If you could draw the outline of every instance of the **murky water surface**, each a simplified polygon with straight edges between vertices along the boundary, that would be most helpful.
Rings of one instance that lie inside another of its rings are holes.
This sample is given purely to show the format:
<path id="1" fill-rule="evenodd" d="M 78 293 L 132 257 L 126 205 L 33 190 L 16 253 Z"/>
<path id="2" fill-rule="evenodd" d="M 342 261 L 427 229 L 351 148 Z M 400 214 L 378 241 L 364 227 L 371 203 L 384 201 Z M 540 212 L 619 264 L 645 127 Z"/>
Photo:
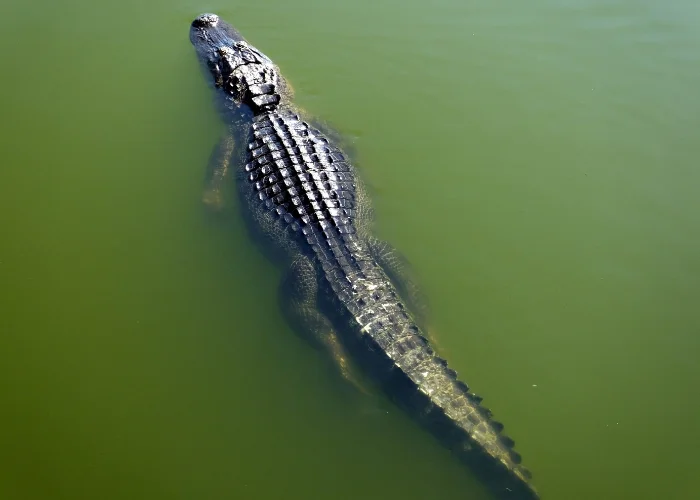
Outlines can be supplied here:
<path id="1" fill-rule="evenodd" d="M 505 424 L 545 499 L 688 499 L 698 497 L 700 346 L 700 169 L 700 4 L 694 0 L 544 0 L 533 2 L 456 1 L 178 1 L 62 2 L 5 0 L 0 7 L 1 104 L 0 236 L 0 497 L 10 499 L 359 499 L 487 499 L 473 476 L 391 405 L 356 394 L 336 378 L 329 363 L 292 333 L 279 316 L 275 298 L 278 274 L 249 241 L 234 204 L 221 220 L 210 219 L 200 205 L 204 165 L 221 129 L 188 38 L 189 21 L 204 10 L 218 12 L 279 64 L 296 89 L 299 103 L 353 140 L 359 168 L 370 187 L 378 215 L 378 232 L 408 255 L 431 301 L 441 351 Z"/>

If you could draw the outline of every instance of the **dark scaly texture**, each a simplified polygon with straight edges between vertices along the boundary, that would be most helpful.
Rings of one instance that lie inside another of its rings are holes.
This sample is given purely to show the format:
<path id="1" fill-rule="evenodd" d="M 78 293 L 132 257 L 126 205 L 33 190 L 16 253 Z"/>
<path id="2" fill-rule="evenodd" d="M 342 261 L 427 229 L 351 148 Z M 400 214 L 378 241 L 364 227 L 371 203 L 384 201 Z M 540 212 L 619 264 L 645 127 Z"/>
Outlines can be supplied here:
<path id="1" fill-rule="evenodd" d="M 520 457 L 513 449 L 513 441 L 501 433 L 502 425 L 492 419 L 489 411 L 480 405 L 480 401 L 432 349 L 386 273 L 371 255 L 364 232 L 363 214 L 367 209 L 354 169 L 343 153 L 320 132 L 303 121 L 291 106 L 285 84 L 276 66 L 258 50 L 248 45 L 234 29 L 213 15 L 203 15 L 193 22 L 190 35 L 200 57 L 211 72 L 214 84 L 222 91 L 222 110 L 232 126 L 247 143 L 244 172 L 239 172 L 240 189 L 255 226 L 286 253 L 287 261 L 299 253 L 311 256 L 331 315 L 361 363 L 392 398 L 477 470 L 484 481 L 502 498 L 532 499 L 538 497 L 529 483 L 529 472 L 520 464 Z"/>

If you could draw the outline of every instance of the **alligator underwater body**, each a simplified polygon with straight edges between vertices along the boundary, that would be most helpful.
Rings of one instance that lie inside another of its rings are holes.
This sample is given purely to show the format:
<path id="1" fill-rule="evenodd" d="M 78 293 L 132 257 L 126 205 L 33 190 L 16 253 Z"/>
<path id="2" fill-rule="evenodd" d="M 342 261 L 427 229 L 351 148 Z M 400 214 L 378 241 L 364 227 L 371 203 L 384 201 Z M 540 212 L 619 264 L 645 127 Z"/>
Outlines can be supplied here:
<path id="1" fill-rule="evenodd" d="M 395 402 L 469 465 L 498 498 L 524 500 L 539 498 L 530 482 L 530 473 L 522 465 L 513 441 L 501 433 L 503 427 L 491 414 L 430 346 L 421 319 L 421 305 L 417 288 L 406 272 L 405 263 L 389 245 L 370 235 L 371 213 L 366 193 L 349 159 L 342 152 L 332 133 L 323 133 L 302 119 L 291 101 L 291 90 L 275 63 L 245 40 L 239 32 L 214 14 L 202 14 L 191 23 L 190 39 L 215 88 L 216 104 L 229 130 L 212 158 L 205 201 L 217 205 L 220 201 L 222 182 L 231 175 L 235 178 L 245 217 L 255 237 L 262 238 L 286 273 L 280 291 L 281 307 L 288 321 L 325 349 L 338 363 L 340 372 L 352 381 L 351 359 Z"/>

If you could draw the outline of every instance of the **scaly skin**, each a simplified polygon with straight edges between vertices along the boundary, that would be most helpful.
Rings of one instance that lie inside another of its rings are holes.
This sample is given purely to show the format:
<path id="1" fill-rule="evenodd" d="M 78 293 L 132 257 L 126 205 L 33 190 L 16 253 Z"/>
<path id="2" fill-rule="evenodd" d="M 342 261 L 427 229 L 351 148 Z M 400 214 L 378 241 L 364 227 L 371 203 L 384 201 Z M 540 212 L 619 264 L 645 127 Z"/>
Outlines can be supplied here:
<path id="1" fill-rule="evenodd" d="M 480 478 L 502 499 L 538 499 L 529 481 L 529 473 L 522 465 L 510 439 L 501 434 L 501 427 L 446 362 L 434 353 L 409 307 L 416 312 L 415 285 L 404 278 L 392 248 L 370 236 L 370 203 L 351 163 L 326 135 L 302 120 L 291 102 L 290 89 L 271 60 L 246 42 L 237 31 L 213 14 L 203 14 L 193 21 L 189 35 L 200 59 L 212 77 L 220 110 L 239 151 L 224 158 L 225 167 L 212 168 L 213 178 L 207 192 L 218 194 L 216 182 L 229 170 L 234 170 L 246 217 L 253 232 L 287 272 L 280 294 L 283 310 L 290 322 L 336 359 L 342 373 L 350 379 L 348 360 L 352 357 L 390 397 L 477 471 Z M 231 146 L 229 137 L 222 144 Z"/>

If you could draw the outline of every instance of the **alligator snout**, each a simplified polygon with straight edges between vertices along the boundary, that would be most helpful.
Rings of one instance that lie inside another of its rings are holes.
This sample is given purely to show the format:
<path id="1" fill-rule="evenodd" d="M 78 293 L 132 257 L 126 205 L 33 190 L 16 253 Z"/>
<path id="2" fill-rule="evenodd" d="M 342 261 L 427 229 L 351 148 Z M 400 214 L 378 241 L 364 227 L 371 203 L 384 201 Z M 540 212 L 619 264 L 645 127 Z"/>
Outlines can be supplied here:
<path id="1" fill-rule="evenodd" d="M 219 18 L 216 14 L 206 13 L 199 16 L 192 22 L 192 26 L 202 28 L 211 27 L 217 24 L 219 20 Z"/>
<path id="2" fill-rule="evenodd" d="M 198 48 L 198 50 L 210 51 L 224 45 L 229 46 L 236 42 L 244 40 L 240 33 L 230 25 L 219 18 L 216 14 L 210 13 L 204 13 L 195 18 L 191 23 L 190 32 L 190 39 Z"/>

